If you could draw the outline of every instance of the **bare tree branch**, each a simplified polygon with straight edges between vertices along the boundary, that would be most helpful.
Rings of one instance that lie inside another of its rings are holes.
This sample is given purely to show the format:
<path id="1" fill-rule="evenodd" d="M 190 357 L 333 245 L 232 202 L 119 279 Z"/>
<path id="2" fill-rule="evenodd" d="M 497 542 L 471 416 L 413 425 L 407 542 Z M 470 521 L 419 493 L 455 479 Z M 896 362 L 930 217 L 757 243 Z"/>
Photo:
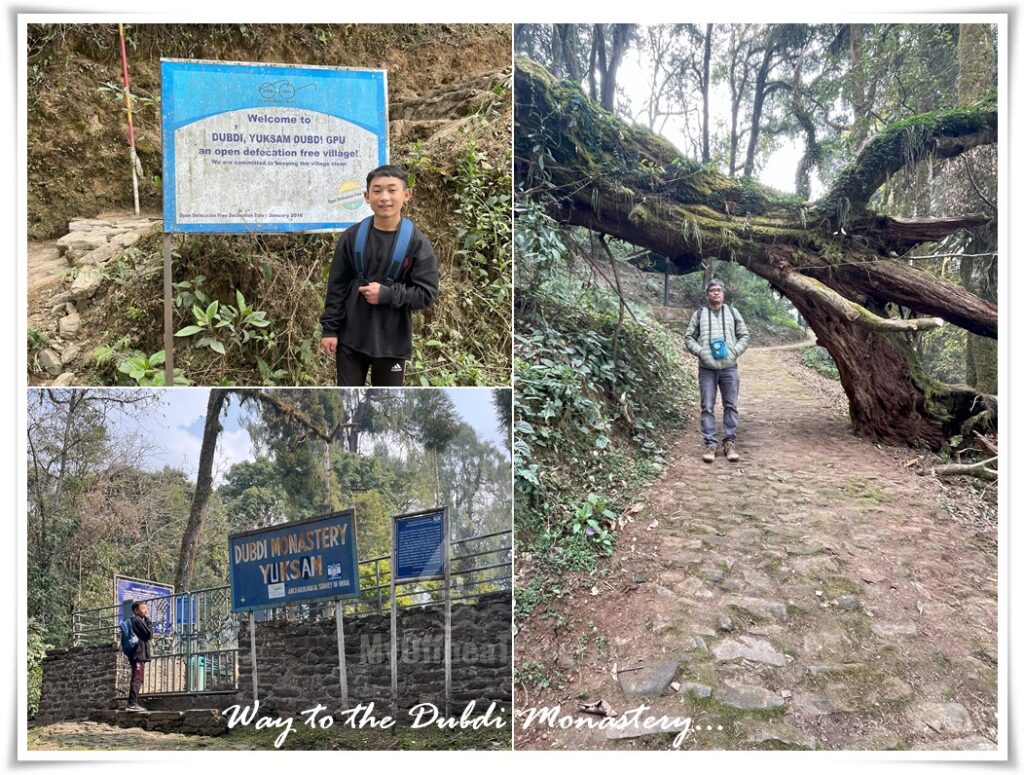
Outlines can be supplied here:
<path id="1" fill-rule="evenodd" d="M 932 472 L 934 475 L 943 477 L 959 475 L 970 476 L 990 481 L 998 481 L 998 472 L 988 467 L 991 464 L 997 461 L 996 456 L 982 461 L 971 464 L 950 464 L 937 466 L 933 467 Z"/>

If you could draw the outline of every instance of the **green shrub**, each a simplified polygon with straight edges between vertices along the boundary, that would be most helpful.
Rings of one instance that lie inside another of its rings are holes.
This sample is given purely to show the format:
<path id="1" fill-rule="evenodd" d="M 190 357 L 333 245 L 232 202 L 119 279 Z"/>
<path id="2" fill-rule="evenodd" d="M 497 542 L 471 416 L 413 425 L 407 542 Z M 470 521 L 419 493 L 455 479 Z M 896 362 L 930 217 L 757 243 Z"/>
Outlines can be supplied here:
<path id="1" fill-rule="evenodd" d="M 27 688 L 27 710 L 29 719 L 33 719 L 37 714 L 39 706 L 43 668 L 41 663 L 47 648 L 44 638 L 42 625 L 35 621 L 30 619 L 28 627 L 27 648 L 27 669 L 28 673 Z"/>
<path id="2" fill-rule="evenodd" d="M 824 376 L 834 380 L 839 380 L 839 375 L 838 370 L 833 360 L 828 352 L 824 347 L 819 346 L 815 346 L 804 349 L 801 353 L 801 359 L 804 364 L 816 372 Z"/>
<path id="3" fill-rule="evenodd" d="M 517 211 L 516 236 L 517 255 L 515 393 L 515 464 L 517 544 L 540 563 L 527 603 L 517 608 L 517 617 L 534 608 L 564 571 L 592 571 L 599 559 L 612 551 L 617 519 L 637 486 L 660 470 L 664 454 L 657 441 L 666 430 L 678 428 L 683 419 L 682 407 L 692 399 L 693 387 L 673 345 L 679 341 L 641 312 L 619 318 L 619 300 L 613 292 L 576 280 L 566 263 L 567 251 L 558 230 L 538 206 L 527 202 Z"/>

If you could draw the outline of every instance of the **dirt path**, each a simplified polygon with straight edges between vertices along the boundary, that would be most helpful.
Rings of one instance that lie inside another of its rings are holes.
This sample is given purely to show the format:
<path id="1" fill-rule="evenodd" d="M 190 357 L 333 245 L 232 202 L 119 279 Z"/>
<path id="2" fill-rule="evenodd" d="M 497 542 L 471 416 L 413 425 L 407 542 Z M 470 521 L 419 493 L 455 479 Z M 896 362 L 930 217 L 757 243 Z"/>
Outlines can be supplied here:
<path id="1" fill-rule="evenodd" d="M 997 581 L 994 527 L 974 534 L 945 515 L 936 483 L 905 468 L 894 453 L 852 435 L 817 392 L 780 365 L 777 351 L 751 349 L 741 363 L 740 463 L 702 463 L 696 430 L 690 427 L 669 454 L 667 470 L 641 497 L 645 507 L 621 535 L 608 577 L 594 584 L 590 595 L 563 598 L 547 616 L 535 612 L 516 637 L 516 667 L 544 664 L 548 673 L 516 694 L 517 708 L 560 705 L 579 719 L 578 704 L 603 699 L 620 713 L 646 703 L 651 716 L 690 717 L 695 728 L 683 742 L 686 748 L 951 749 L 989 749 L 996 740 Z M 671 735 L 610 741 L 603 730 L 554 730 L 535 724 L 516 733 L 516 748 L 667 748 Z"/>

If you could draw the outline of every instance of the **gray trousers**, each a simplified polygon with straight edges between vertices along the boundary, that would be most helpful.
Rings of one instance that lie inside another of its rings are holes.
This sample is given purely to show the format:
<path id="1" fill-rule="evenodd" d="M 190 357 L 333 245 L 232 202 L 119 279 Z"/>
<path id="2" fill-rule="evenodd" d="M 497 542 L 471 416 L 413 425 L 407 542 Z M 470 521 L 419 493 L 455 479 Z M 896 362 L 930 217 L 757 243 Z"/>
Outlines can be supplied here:
<path id="1" fill-rule="evenodd" d="M 738 401 L 739 383 L 738 370 L 735 366 L 727 369 L 717 370 L 700 367 L 698 374 L 701 408 L 701 431 L 705 445 L 717 445 L 717 431 L 715 414 L 716 392 L 721 391 L 723 408 L 724 442 L 735 441 L 738 422 Z"/>

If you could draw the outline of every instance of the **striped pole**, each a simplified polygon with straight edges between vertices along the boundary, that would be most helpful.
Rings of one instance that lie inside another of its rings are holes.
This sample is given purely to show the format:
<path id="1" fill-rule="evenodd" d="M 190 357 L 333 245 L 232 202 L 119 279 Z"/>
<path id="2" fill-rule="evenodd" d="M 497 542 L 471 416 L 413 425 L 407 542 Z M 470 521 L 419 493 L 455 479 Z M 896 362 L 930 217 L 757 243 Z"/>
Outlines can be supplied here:
<path id="1" fill-rule="evenodd" d="M 123 23 L 118 23 L 121 53 L 124 89 L 127 108 L 130 148 L 130 164 L 132 172 L 135 215 L 140 213 L 137 169 L 140 166 L 136 155 L 130 91 L 124 30 Z"/>

